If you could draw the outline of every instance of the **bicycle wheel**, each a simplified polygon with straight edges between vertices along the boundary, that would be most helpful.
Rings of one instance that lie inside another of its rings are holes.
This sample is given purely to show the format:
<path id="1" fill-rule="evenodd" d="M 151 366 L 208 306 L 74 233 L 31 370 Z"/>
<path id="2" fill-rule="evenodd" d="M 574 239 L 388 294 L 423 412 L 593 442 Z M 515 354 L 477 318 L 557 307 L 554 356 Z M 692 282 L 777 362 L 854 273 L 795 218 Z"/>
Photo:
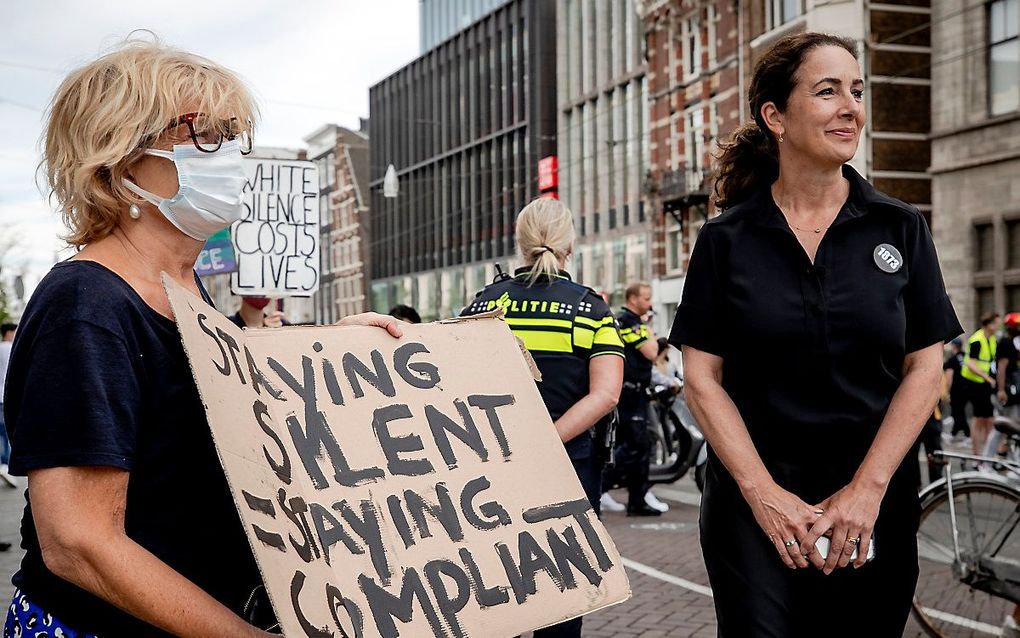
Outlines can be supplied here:
<path id="1" fill-rule="evenodd" d="M 998 635 L 1005 616 L 1013 611 L 1014 603 L 973 588 L 962 580 L 954 561 L 954 554 L 948 493 L 945 489 L 926 495 L 923 501 L 918 539 L 920 573 L 913 603 L 913 613 L 919 624 L 932 637 L 970 637 Z M 996 481 L 976 476 L 953 480 L 954 495 L 960 551 L 964 561 L 978 557 L 1007 561 L 1020 561 L 1020 491 Z"/>

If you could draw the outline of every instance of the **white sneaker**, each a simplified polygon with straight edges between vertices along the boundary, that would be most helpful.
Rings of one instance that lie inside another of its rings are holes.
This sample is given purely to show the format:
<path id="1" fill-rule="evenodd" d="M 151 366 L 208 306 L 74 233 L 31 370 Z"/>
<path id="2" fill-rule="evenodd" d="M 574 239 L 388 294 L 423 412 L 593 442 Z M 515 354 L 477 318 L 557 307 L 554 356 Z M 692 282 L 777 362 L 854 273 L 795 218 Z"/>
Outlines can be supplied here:
<path id="1" fill-rule="evenodd" d="M 669 510 L 669 506 L 661 501 L 649 490 L 645 495 L 645 503 L 650 507 L 660 512 L 664 513 Z"/>
<path id="2" fill-rule="evenodd" d="M 17 483 L 15 478 L 8 473 L 8 466 L 5 464 L 0 464 L 0 482 L 5 483 L 8 487 L 13 488 L 17 488 Z"/>
<path id="3" fill-rule="evenodd" d="M 602 494 L 601 499 L 601 507 L 602 511 L 618 512 L 622 512 L 626 510 L 626 506 L 623 504 L 617 501 L 607 492 Z"/>
<path id="4" fill-rule="evenodd" d="M 1001 627 L 1001 631 L 1000 635 L 1006 638 L 1020 638 L 1020 627 L 1011 615 L 1006 617 Z"/>

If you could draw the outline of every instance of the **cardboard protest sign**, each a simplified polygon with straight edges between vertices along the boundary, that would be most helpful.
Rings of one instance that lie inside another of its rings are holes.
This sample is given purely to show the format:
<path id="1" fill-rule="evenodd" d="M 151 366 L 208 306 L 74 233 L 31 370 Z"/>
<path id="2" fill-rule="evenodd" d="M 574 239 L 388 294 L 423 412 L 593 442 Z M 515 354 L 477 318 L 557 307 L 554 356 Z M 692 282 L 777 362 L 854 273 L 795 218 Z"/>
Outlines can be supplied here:
<path id="1" fill-rule="evenodd" d="M 234 294 L 277 297 L 284 296 L 311 296 L 319 287 L 320 242 L 319 235 L 319 185 L 318 170 L 314 163 L 307 161 L 245 158 L 246 181 L 242 196 L 242 203 L 246 211 L 246 217 L 232 225 L 232 235 L 238 263 L 236 271 L 231 276 L 231 290 Z"/>
<path id="2" fill-rule="evenodd" d="M 229 228 L 225 228 L 209 237 L 199 254 L 195 264 L 195 271 L 200 277 L 236 271 L 237 266 Z"/>
<path id="3" fill-rule="evenodd" d="M 528 365 L 506 323 L 493 316 L 438 324 L 402 325 L 404 336 L 397 340 L 380 328 L 327 326 L 242 331 L 194 295 L 164 278 L 224 469 L 283 630 L 288 637 L 510 637 L 628 599 L 629 585 L 613 542 L 592 511 L 541 400 Z"/>

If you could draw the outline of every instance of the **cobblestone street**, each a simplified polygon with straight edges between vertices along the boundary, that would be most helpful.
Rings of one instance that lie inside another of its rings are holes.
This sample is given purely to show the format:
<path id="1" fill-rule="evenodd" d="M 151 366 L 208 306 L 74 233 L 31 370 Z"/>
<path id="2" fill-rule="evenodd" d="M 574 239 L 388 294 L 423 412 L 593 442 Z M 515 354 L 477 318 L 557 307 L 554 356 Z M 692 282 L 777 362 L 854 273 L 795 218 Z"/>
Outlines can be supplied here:
<path id="1" fill-rule="evenodd" d="M 686 477 L 674 485 L 654 488 L 657 495 L 670 505 L 670 511 L 661 517 L 641 519 L 629 518 L 621 513 L 606 513 L 604 521 L 615 541 L 628 569 L 633 595 L 627 602 L 589 615 L 584 622 L 584 637 L 599 638 L 639 636 L 646 638 L 670 636 L 708 638 L 716 635 L 714 609 L 698 541 L 698 492 L 691 479 Z M 0 488 L 0 540 L 15 543 L 10 551 L 0 553 L 0 595 L 6 602 L 14 591 L 10 579 L 21 559 L 18 530 L 23 506 L 23 489 Z M 905 636 L 912 638 L 924 635 L 911 618 Z M 618 500 L 626 498 L 624 493 L 616 493 Z"/>

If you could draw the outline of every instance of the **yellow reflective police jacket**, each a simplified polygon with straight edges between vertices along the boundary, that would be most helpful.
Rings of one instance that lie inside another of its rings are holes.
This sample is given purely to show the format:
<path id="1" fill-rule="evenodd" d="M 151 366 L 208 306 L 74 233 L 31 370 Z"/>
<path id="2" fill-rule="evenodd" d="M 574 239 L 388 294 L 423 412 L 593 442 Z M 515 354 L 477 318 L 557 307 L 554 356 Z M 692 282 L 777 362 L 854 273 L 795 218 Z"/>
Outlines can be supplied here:
<path id="1" fill-rule="evenodd" d="M 961 368 L 961 375 L 967 380 L 978 383 L 986 383 L 985 379 L 973 372 L 967 365 L 967 361 L 974 361 L 979 369 L 991 376 L 997 348 L 997 342 L 994 336 L 985 337 L 983 327 L 971 335 L 968 341 L 965 353 L 963 366 Z M 980 344 L 980 350 L 977 358 L 971 358 L 971 350 L 974 343 Z"/>
<path id="2" fill-rule="evenodd" d="M 510 277 L 497 281 L 480 291 L 473 302 L 462 311 L 462 317 L 502 308 L 506 322 L 532 355 L 542 375 L 538 388 L 552 419 L 557 419 L 589 392 L 589 359 L 600 356 L 623 356 L 624 348 L 612 313 L 605 301 L 593 290 L 572 281 L 564 270 L 552 278 L 540 277 L 529 287 L 528 280 L 530 269 L 521 267 Z M 578 436 L 565 446 L 573 459 L 591 451 L 591 436 Z"/>

